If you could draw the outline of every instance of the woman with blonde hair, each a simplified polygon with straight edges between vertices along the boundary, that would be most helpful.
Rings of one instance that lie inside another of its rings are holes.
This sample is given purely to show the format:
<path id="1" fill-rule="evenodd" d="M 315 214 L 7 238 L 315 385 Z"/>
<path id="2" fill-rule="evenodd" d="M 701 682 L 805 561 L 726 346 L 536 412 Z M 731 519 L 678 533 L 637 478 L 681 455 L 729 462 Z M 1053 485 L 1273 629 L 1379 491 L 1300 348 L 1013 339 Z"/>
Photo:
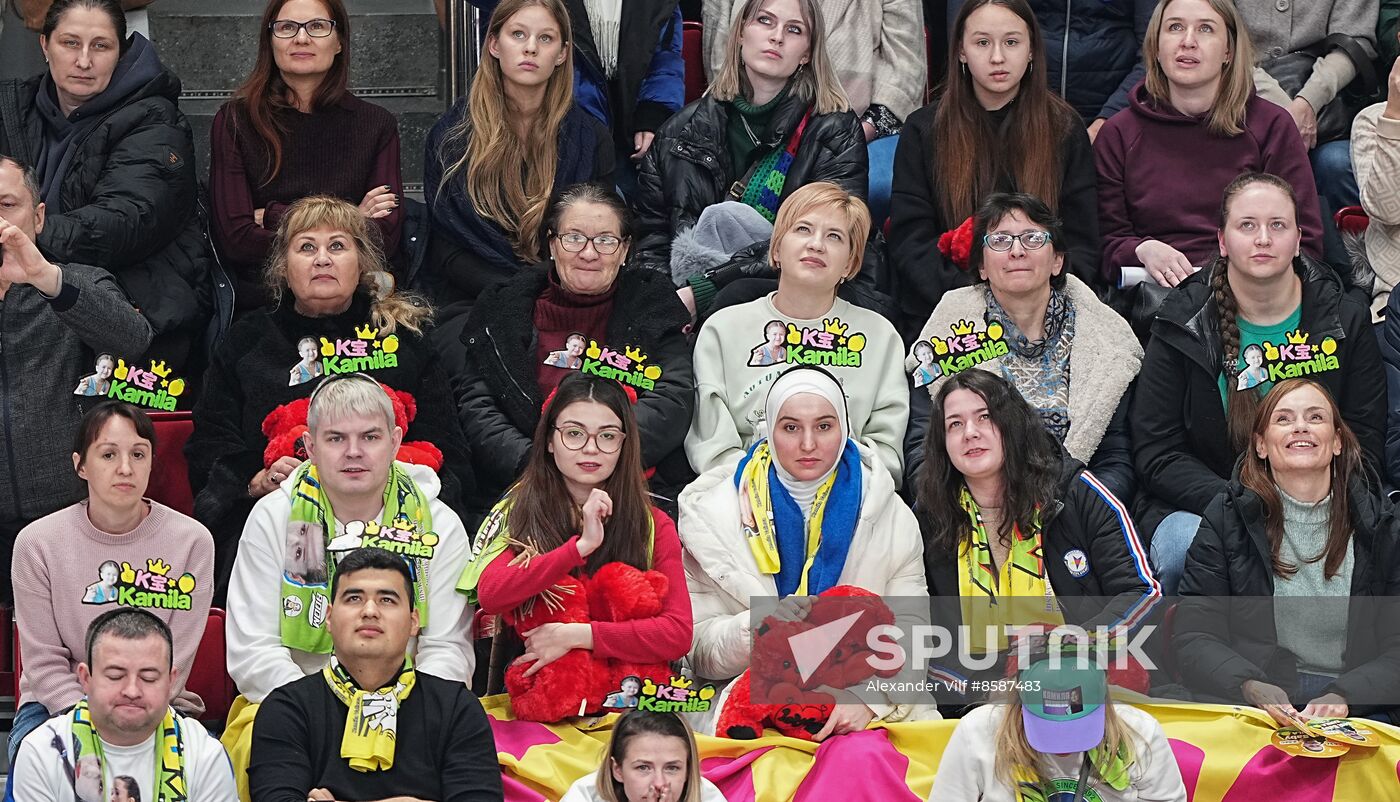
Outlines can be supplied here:
<path id="1" fill-rule="evenodd" d="M 700 762 L 693 732 L 683 717 L 675 713 L 661 713 L 633 710 L 621 715 L 614 724 L 604 760 L 597 772 L 580 778 L 562 797 L 561 802 L 722 802 L 725 798 L 715 785 L 700 775 Z"/>
<path id="2" fill-rule="evenodd" d="M 434 449 L 415 448 L 416 458 L 441 472 L 443 495 L 455 502 L 472 483 L 465 442 L 456 419 L 450 387 L 437 355 L 426 339 L 432 310 L 424 301 L 396 290 L 370 223 L 356 206 L 334 197 L 314 196 L 295 202 L 283 217 L 263 279 L 271 305 L 240 318 L 216 352 L 194 411 L 195 429 L 186 447 L 197 518 L 211 529 L 216 540 L 218 591 L 223 595 L 242 526 L 254 502 L 289 478 L 304 457 L 291 430 L 305 421 L 305 401 L 327 376 L 364 372 L 398 393 L 409 419 L 405 440 L 428 442 Z M 308 338 L 320 346 L 315 358 L 319 372 L 307 381 L 288 384 L 289 372 L 306 360 L 301 345 Z"/>
<path id="3" fill-rule="evenodd" d="M 1097 799 L 1107 802 L 1150 799 L 1156 802 L 1187 802 L 1185 786 L 1168 741 L 1159 723 L 1144 711 L 1110 700 L 1106 671 L 1096 666 L 1094 655 L 1053 644 L 1031 650 L 1027 663 L 1013 674 L 1015 691 L 1001 704 L 980 705 L 961 719 L 942 755 L 929 799 L 1010 802 L 1031 798 L 1051 799 L 1072 793 L 1074 799 Z"/>
<path id="4" fill-rule="evenodd" d="M 760 249 L 742 250 L 767 238 L 780 206 L 797 190 L 813 182 L 830 182 L 863 201 L 867 190 L 868 159 L 863 128 L 851 108 L 827 53 L 825 23 L 816 0 L 746 0 L 731 27 L 723 61 L 706 94 L 664 123 L 642 162 L 634 205 L 639 221 L 635 259 L 644 266 L 669 274 L 678 285 L 689 284 L 680 294 L 694 312 L 709 309 L 718 288 L 748 273 L 773 277 Z M 719 273 L 706 272 L 729 261 L 737 250 L 746 256 Z M 737 240 L 726 232 L 743 232 Z M 854 247 L 864 249 L 864 236 Z"/>
<path id="5" fill-rule="evenodd" d="M 503 0 L 490 16 L 483 59 L 474 77 L 470 93 L 439 120 L 427 137 L 423 189 L 433 225 L 423 264 L 424 286 L 443 309 L 444 333 L 452 328 L 447 319 L 460 317 L 485 289 L 509 279 L 543 257 L 540 235 L 548 201 L 555 190 L 592 179 L 611 184 L 614 165 L 612 133 L 574 102 L 574 60 L 569 13 L 562 0 Z"/>
<path id="6" fill-rule="evenodd" d="M 1216 199 L 1228 183 L 1244 171 L 1275 173 L 1297 189 L 1304 247 L 1312 257 L 1321 257 L 1322 230 L 1318 198 L 1306 148 L 1289 112 L 1255 95 L 1252 74 L 1254 51 L 1245 25 L 1231 0 L 1163 0 L 1153 13 L 1143 45 L 1146 80 L 1132 91 L 1129 109 L 1106 122 L 1094 142 L 1104 271 L 1115 282 L 1122 266 L 1141 266 L 1162 286 L 1175 286 L 1217 254 Z"/>

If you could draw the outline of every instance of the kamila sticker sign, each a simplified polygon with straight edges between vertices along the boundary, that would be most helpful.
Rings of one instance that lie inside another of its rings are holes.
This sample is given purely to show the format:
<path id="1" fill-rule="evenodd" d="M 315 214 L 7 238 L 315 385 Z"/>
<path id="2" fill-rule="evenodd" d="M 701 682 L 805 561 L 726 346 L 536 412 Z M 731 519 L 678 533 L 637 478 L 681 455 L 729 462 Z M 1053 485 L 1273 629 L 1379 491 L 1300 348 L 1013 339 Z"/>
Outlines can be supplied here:
<path id="1" fill-rule="evenodd" d="M 915 387 L 927 386 L 940 377 L 953 375 L 1007 354 L 1010 350 L 1004 339 L 1004 327 L 994 320 L 987 325 L 985 330 L 978 331 L 974 322 L 964 319 L 950 325 L 951 336 L 915 342 L 912 353 L 918 362 L 913 374 Z"/>
<path id="2" fill-rule="evenodd" d="M 82 377 L 74 391 L 74 395 L 111 398 L 137 406 L 160 411 L 176 411 L 178 399 L 186 390 L 186 382 L 181 378 L 171 378 L 172 371 L 163 360 L 151 360 L 149 369 L 126 364 L 124 360 L 105 353 L 97 356 L 93 373 Z"/>
<path id="3" fill-rule="evenodd" d="M 298 342 L 297 349 L 301 360 L 290 368 L 288 386 L 296 386 L 310 381 L 320 376 L 364 372 L 398 367 L 397 352 L 400 344 L 396 335 L 391 334 L 379 339 L 379 330 L 367 324 L 355 328 L 355 337 L 334 339 L 305 337 Z"/>
<path id="4" fill-rule="evenodd" d="M 821 328 L 803 326 L 799 329 L 796 324 L 774 319 L 764 325 L 764 341 L 752 349 L 748 363 L 749 367 L 763 367 L 787 364 L 800 364 L 830 367 L 860 367 L 867 337 L 862 333 L 848 333 L 850 326 L 837 318 L 823 319 Z"/>

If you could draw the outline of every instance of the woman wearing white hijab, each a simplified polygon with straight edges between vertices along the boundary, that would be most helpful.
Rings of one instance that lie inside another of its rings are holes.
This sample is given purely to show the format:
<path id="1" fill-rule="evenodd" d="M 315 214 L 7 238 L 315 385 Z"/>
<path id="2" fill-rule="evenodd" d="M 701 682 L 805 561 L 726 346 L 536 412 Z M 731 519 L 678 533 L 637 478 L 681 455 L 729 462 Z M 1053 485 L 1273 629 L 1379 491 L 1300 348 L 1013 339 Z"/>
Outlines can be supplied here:
<path id="1" fill-rule="evenodd" d="M 697 676 L 713 681 L 728 681 L 749 667 L 751 641 L 750 599 L 756 597 L 811 596 L 837 585 L 853 585 L 883 596 L 926 597 L 921 538 L 914 514 L 896 494 L 892 478 L 872 449 L 850 438 L 845 396 L 835 377 L 819 367 L 797 366 L 786 371 L 773 382 L 766 400 L 768 435 L 750 448 L 737 467 L 719 466 L 701 475 L 681 494 L 679 526 L 695 623 L 693 646 L 688 659 Z M 833 734 L 861 729 L 872 720 L 898 720 L 916 713 L 907 705 L 856 704 L 833 715 L 840 718 Z M 770 529 L 776 548 L 764 549 L 765 537 L 749 537 L 751 531 L 767 536 Z"/>

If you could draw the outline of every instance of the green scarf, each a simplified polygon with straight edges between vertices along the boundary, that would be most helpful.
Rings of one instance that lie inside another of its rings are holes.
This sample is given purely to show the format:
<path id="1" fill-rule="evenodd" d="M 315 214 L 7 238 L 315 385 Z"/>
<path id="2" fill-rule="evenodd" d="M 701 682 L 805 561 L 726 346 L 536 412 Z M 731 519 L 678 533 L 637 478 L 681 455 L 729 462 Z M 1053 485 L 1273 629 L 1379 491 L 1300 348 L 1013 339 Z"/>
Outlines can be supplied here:
<path id="1" fill-rule="evenodd" d="M 428 570 L 440 539 L 434 531 L 428 501 L 407 472 L 394 463 L 384 493 L 384 512 L 380 521 L 347 523 L 344 535 L 330 539 L 335 527 L 335 518 L 314 466 L 308 460 L 297 471 L 288 525 L 288 555 L 305 545 L 308 537 L 321 539 L 325 555 L 321 573 L 295 576 L 284 570 L 281 585 L 282 615 L 280 619 L 281 642 L 286 647 L 316 654 L 330 654 L 333 640 L 324 627 L 328 593 L 336 568 L 335 553 L 361 547 L 380 548 L 402 556 L 409 562 L 414 578 L 413 596 L 422 628 L 428 626 Z"/>
<path id="2" fill-rule="evenodd" d="M 351 768 L 360 772 L 392 770 L 395 753 L 397 718 L 400 704 L 412 691 L 416 683 L 416 676 L 411 660 L 406 660 L 400 672 L 389 685 L 372 692 L 361 689 L 346 669 L 332 655 L 330 663 L 323 671 L 323 677 L 335 695 L 348 709 L 341 745 L 340 756 L 348 761 Z"/>
<path id="3" fill-rule="evenodd" d="M 180 724 L 168 706 L 155 735 L 155 802 L 182 802 L 188 798 L 185 773 L 185 757 Z M 94 755 L 98 763 L 99 799 L 106 800 L 109 796 L 106 781 L 102 743 L 91 721 L 88 701 L 84 697 L 72 710 L 73 760 L 75 764 L 83 756 Z"/>

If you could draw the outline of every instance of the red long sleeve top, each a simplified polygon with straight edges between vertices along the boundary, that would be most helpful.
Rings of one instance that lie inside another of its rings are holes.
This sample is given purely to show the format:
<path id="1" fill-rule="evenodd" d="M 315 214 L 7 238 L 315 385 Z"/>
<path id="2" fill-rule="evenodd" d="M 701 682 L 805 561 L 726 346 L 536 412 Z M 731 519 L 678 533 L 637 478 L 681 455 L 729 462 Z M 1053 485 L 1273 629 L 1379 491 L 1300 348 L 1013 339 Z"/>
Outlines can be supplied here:
<path id="1" fill-rule="evenodd" d="M 653 569 L 667 576 L 668 585 L 660 614 L 651 618 L 620 622 L 592 622 L 593 651 L 601 657 L 641 663 L 674 661 L 685 655 L 692 645 L 692 612 L 681 556 L 682 552 L 675 524 L 662 510 L 651 508 L 654 524 Z M 586 563 L 577 550 L 578 536 L 574 536 L 562 545 L 531 560 L 528 567 L 508 565 L 517 553 L 509 548 L 493 560 L 484 570 L 477 586 L 478 604 L 488 614 L 501 614 L 517 607 L 530 597 L 540 593 Z"/>

